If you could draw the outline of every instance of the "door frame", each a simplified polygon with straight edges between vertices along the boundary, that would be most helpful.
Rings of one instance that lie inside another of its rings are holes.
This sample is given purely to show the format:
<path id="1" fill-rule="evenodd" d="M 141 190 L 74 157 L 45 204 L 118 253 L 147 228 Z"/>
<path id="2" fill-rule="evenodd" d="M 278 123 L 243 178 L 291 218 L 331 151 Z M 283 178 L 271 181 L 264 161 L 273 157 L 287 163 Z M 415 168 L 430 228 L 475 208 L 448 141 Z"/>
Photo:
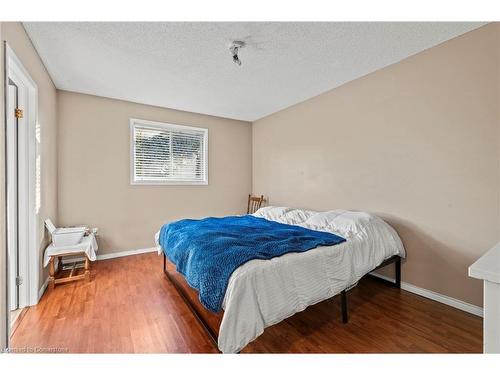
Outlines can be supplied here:
<path id="1" fill-rule="evenodd" d="M 20 276 L 23 277 L 23 282 L 26 286 L 26 292 L 23 297 L 24 301 L 19 301 L 19 306 L 29 306 L 37 304 L 39 299 L 39 275 L 40 271 L 39 242 L 37 227 L 38 214 L 36 189 L 37 181 L 37 157 L 39 153 L 37 149 L 38 113 L 38 87 L 13 50 L 5 41 L 4 43 L 5 68 L 4 75 L 4 88 L 5 109 L 9 108 L 7 94 L 9 79 L 22 84 L 25 89 L 23 100 L 25 104 L 23 120 L 25 131 L 19 132 L 18 144 L 25 141 L 24 148 L 25 152 L 18 155 L 18 165 L 22 158 L 22 162 L 27 168 L 26 182 L 19 184 L 18 196 L 19 210 L 24 209 L 25 215 L 18 216 L 19 228 L 19 239 L 24 240 L 24 246 L 20 247 L 21 256 L 26 260 L 25 265 L 20 271 Z M 10 300 L 10 285 L 7 285 L 7 304 Z M 6 176 L 6 191 L 8 191 L 10 177 Z M 7 111 L 5 111 L 4 125 L 6 130 L 7 122 Z M 15 162 L 6 156 L 6 163 Z M 10 320 L 10 309 L 6 309 Z M 8 142 L 6 131 L 5 141 Z"/>

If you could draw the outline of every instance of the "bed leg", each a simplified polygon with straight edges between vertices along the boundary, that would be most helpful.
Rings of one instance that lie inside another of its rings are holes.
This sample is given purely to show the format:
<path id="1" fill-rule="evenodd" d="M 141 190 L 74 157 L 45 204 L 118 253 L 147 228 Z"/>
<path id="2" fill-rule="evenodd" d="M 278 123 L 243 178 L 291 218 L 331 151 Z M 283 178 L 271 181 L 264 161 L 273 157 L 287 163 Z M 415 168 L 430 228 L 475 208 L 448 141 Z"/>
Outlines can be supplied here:
<path id="1" fill-rule="evenodd" d="M 395 285 L 399 290 L 401 287 L 401 258 L 398 258 L 395 263 Z"/>
<path id="2" fill-rule="evenodd" d="M 346 324 L 347 322 L 348 324 L 348 312 L 346 291 L 345 290 L 341 292 L 341 301 L 342 319 L 342 323 Z"/>

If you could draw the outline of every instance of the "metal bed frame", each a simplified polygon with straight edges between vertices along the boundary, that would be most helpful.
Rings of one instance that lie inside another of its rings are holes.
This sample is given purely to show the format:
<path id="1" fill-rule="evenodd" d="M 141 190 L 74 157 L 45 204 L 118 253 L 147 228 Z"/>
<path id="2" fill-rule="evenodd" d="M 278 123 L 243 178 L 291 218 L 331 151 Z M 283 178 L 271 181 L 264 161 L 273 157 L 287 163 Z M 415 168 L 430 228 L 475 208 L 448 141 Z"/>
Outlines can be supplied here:
<path id="1" fill-rule="evenodd" d="M 401 256 L 395 255 L 386 260 L 362 277 L 363 278 L 367 276 L 376 278 L 380 281 L 390 285 L 399 289 L 401 288 Z M 206 332 L 217 349 L 218 349 L 218 333 L 212 328 L 198 311 L 195 305 L 191 301 L 185 290 L 181 285 L 169 271 L 167 268 L 167 261 L 166 256 L 163 252 L 163 271 L 180 295 L 190 310 Z M 382 279 L 370 274 L 369 273 L 393 263 L 395 266 L 395 280 L 394 282 Z M 342 323 L 347 324 L 349 319 L 348 313 L 347 292 L 354 287 L 350 287 L 342 291 L 340 295 L 342 318 Z M 188 288 L 187 283 L 185 283 Z"/>

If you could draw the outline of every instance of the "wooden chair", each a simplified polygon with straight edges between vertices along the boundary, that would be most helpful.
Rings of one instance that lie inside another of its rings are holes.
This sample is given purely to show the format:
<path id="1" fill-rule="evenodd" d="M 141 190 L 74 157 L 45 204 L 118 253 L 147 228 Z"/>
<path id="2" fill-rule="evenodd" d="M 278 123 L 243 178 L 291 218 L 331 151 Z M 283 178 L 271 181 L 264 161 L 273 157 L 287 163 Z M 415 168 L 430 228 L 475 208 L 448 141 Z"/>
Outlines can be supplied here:
<path id="1" fill-rule="evenodd" d="M 261 207 L 263 200 L 264 202 L 264 197 L 262 194 L 260 197 L 254 196 L 249 195 L 248 197 L 247 214 L 252 214 L 256 212 Z"/>

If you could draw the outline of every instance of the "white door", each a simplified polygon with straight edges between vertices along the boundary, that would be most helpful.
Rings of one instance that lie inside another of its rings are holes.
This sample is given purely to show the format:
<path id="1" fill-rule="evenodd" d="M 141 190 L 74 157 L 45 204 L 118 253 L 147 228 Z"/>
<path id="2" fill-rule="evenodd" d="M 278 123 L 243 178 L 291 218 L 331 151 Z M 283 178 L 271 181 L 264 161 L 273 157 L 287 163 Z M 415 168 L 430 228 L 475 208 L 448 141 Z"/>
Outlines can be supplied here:
<path id="1" fill-rule="evenodd" d="M 5 108 L 6 125 L 5 138 L 6 150 L 7 234 L 8 284 L 9 309 L 14 310 L 38 303 L 39 287 L 39 271 L 40 263 L 38 248 L 39 242 L 36 229 L 37 217 L 37 200 L 39 189 L 36 178 L 40 170 L 36 168 L 39 155 L 37 149 L 37 132 L 39 128 L 37 120 L 37 86 L 11 48 L 5 43 L 5 72 L 6 76 L 4 90 L 6 103 Z"/>
<path id="2" fill-rule="evenodd" d="M 6 108 L 7 126 L 6 132 L 7 137 L 6 148 L 8 162 L 7 167 L 7 236 L 9 285 L 9 307 L 11 311 L 19 308 L 19 247 L 18 224 L 18 120 L 14 114 L 18 104 L 18 91 L 17 87 L 10 79 L 7 86 L 7 102 L 8 108 Z"/>
<path id="3" fill-rule="evenodd" d="M 25 280 L 28 273 L 28 222 L 29 208 L 25 195 L 28 185 L 29 172 L 28 163 L 27 125 L 24 114 L 27 103 L 26 97 L 27 89 L 21 81 L 13 77 L 8 79 L 7 90 L 7 106 L 6 110 L 7 124 L 6 134 L 7 138 L 6 146 L 7 158 L 7 236 L 9 291 L 9 307 L 11 311 L 28 306 L 28 292 Z"/>

